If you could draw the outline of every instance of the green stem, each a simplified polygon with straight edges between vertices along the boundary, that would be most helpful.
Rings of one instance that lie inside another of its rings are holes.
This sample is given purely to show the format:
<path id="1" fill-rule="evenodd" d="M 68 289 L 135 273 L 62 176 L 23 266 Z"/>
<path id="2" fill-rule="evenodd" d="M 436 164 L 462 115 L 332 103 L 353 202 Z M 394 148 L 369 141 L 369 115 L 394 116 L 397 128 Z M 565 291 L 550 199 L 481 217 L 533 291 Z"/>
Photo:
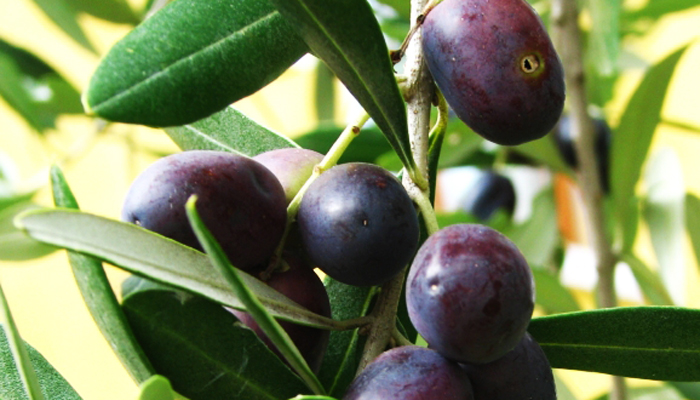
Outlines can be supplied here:
<path id="1" fill-rule="evenodd" d="M 362 114 L 351 124 L 344 129 L 319 164 L 315 166 L 313 172 L 291 201 L 287 207 L 287 219 L 284 232 L 268 268 L 261 274 L 262 280 L 267 280 L 272 273 L 277 267 L 283 251 L 286 241 L 292 225 L 295 220 L 302 199 L 307 190 L 320 174 L 336 165 L 339 159 L 349 146 L 352 141 L 359 135 L 361 129 L 370 118 L 369 114 L 363 110 Z"/>
<path id="2" fill-rule="evenodd" d="M 426 228 L 428 235 L 432 235 L 434 233 L 439 230 L 439 226 L 435 212 L 429 197 L 424 191 L 419 191 L 413 190 L 409 192 L 412 199 L 418 206 L 425 223 Z"/>
<path id="3" fill-rule="evenodd" d="M 404 73 L 407 78 L 402 91 L 407 103 L 407 112 L 411 150 L 416 166 L 415 170 L 403 175 L 402 182 L 410 197 L 412 191 L 420 192 L 422 196 L 429 199 L 430 189 L 429 185 L 428 156 L 429 144 L 428 135 L 430 128 L 430 112 L 434 85 L 424 62 L 420 40 L 420 30 L 413 28 L 415 34 L 407 41 L 406 52 L 407 56 Z M 383 286 L 371 315 L 376 318 L 370 327 L 357 372 L 362 370 L 382 352 L 386 349 L 396 326 L 396 314 L 403 287 L 406 271 L 404 271 Z M 427 0 L 411 0 L 412 18 L 415 25 L 420 25 L 422 19 L 418 14 L 426 7 Z M 425 214 L 435 215 L 432 211 Z"/>
<path id="4" fill-rule="evenodd" d="M 315 179 L 322 173 L 336 165 L 338 161 L 350 144 L 359 134 L 361 129 L 369 119 L 369 114 L 363 111 L 362 115 L 351 124 L 346 127 L 318 165 L 314 169 L 312 174 L 292 200 L 288 206 L 287 211 L 287 217 L 288 225 L 295 219 L 303 196 Z"/>
<path id="5" fill-rule="evenodd" d="M 365 316 L 361 317 L 339 321 L 335 321 L 336 323 L 337 330 L 349 330 L 363 327 L 369 325 L 374 321 L 374 317 L 370 316 Z"/>
<path id="6" fill-rule="evenodd" d="M 396 342 L 397 346 L 407 346 L 414 345 L 414 344 L 399 332 L 398 328 L 395 328 L 392 334 L 392 339 Z"/>
<path id="7" fill-rule="evenodd" d="M 367 339 L 358 367 L 358 373 L 362 370 L 386 349 L 396 326 L 396 315 L 405 276 L 407 270 L 405 270 L 382 286 L 376 303 L 371 315 L 375 318 L 370 328 Z"/>
<path id="8" fill-rule="evenodd" d="M 431 12 L 433 8 L 444 0 L 431 0 L 425 6 L 420 14 L 415 18 L 415 24 L 411 28 L 404 39 L 401 46 L 399 50 L 391 53 L 391 58 L 393 63 L 396 64 L 401 61 L 408 47 L 413 36 L 422 25 L 427 15 Z"/>

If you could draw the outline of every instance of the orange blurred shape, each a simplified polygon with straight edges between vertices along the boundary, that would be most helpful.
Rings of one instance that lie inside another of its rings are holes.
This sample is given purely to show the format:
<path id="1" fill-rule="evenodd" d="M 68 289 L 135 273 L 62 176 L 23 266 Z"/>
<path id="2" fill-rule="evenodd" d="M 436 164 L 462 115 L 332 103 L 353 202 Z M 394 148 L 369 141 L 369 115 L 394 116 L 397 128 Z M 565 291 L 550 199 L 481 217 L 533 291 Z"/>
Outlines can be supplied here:
<path id="1" fill-rule="evenodd" d="M 553 184 L 557 215 L 557 221 L 559 229 L 566 243 L 572 243 L 585 244 L 587 240 L 585 230 L 586 225 L 583 212 L 581 192 L 575 181 L 569 176 L 563 173 L 555 173 L 553 179 Z"/>

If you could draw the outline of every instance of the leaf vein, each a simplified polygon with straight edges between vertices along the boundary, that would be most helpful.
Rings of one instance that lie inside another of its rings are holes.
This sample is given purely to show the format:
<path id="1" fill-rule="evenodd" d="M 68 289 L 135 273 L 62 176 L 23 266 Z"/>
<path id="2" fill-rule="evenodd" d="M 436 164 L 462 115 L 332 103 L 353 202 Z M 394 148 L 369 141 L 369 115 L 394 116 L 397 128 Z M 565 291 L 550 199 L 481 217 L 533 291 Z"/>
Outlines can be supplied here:
<path id="1" fill-rule="evenodd" d="M 682 349 L 670 347 L 666 348 L 635 347 L 633 346 L 609 345 L 587 344 L 554 343 L 553 343 L 540 343 L 541 347 L 560 348 L 585 349 L 619 350 L 631 352 L 633 351 L 640 352 L 654 352 L 675 353 L 700 354 L 700 349 Z"/>

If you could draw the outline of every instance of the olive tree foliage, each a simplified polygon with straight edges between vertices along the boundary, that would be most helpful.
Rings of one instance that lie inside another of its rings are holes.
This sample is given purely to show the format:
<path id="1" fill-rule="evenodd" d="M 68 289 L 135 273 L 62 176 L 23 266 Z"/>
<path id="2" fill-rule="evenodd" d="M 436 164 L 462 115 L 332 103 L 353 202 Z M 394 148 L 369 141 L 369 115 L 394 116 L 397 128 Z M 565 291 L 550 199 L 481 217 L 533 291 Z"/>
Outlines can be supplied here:
<path id="1" fill-rule="evenodd" d="M 603 169 L 610 189 L 605 191 L 584 167 L 571 167 L 558 150 L 553 134 L 518 146 L 492 145 L 450 113 L 430 79 L 419 85 L 413 78 L 416 46 L 410 42 L 430 8 L 415 10 L 404 0 L 198 0 L 150 1 L 139 11 L 125 0 L 35 0 L 36 5 L 71 39 L 90 52 L 98 52 L 77 17 L 84 15 L 134 27 L 105 53 L 82 94 L 42 58 L 0 37 L 0 96 L 42 140 L 56 129 L 57 117 L 86 113 L 100 124 L 126 123 L 160 128 L 182 150 L 221 150 L 251 157 L 273 149 L 301 147 L 325 154 L 316 174 L 338 163 L 356 161 L 377 164 L 400 176 L 421 215 L 422 241 L 438 228 L 458 223 L 485 223 L 510 238 L 526 257 L 535 279 L 537 312 L 527 331 L 541 345 L 552 367 L 663 381 L 654 389 L 612 390 L 611 398 L 700 398 L 700 346 L 696 339 L 700 326 L 700 312 L 687 307 L 679 287 L 691 261 L 679 256 L 679 246 L 687 236 L 700 260 L 700 199 L 686 191 L 681 180 L 664 178 L 681 172 L 673 153 L 652 158 L 650 147 L 659 126 L 665 124 L 697 134 L 700 127 L 666 118 L 662 112 L 674 73 L 695 41 L 668 52 L 662 59 L 644 65 L 643 74 L 614 123 L 605 114 L 620 82 L 642 60 L 624 45 L 666 16 L 696 8 L 697 1 L 652 1 L 632 9 L 618 1 L 592 0 L 578 4 L 591 23 L 574 25 L 578 41 L 566 39 L 560 7 L 568 1 L 531 0 L 556 44 L 580 50 L 578 61 L 560 53 L 567 78 L 580 73 L 579 87 L 568 86 L 566 114 L 580 112 L 573 122 L 579 135 L 590 134 L 590 117 L 581 117 L 581 108 L 610 124 L 609 161 Z M 380 287 L 354 287 L 326 278 L 324 283 L 332 305 L 332 319 L 312 313 L 247 274 L 233 271 L 192 206 L 188 213 L 206 252 L 197 251 L 135 226 L 82 211 L 59 167 L 53 167 L 49 177 L 56 207 L 40 207 L 35 200 L 37 189 L 19 190 L 7 161 L 0 162 L 0 260 L 31 260 L 64 248 L 86 304 L 123 366 L 141 389 L 141 399 L 209 398 L 272 399 L 341 399 L 352 378 L 386 348 L 422 342 L 407 315 L 402 276 Z M 584 310 L 560 279 L 568 240 L 557 225 L 555 190 L 548 186 L 531 201 L 532 212 L 522 221 L 502 210 L 484 219 L 468 209 L 446 212 L 433 208 L 438 171 L 463 166 L 500 171 L 510 168 L 529 168 L 567 176 L 597 194 L 596 224 L 586 227 L 601 240 L 595 250 L 609 255 L 610 271 L 600 269 L 599 308 Z M 274 82 L 302 57 L 317 59 L 316 86 L 298 95 L 315 99 L 317 128 L 293 137 L 270 130 L 237 109 L 236 103 Z M 3 317 L 0 346 L 0 393 L 2 398 L 80 398 L 61 375 L 19 335 L 1 291 Z M 300 361 L 294 344 L 281 331 L 275 318 L 331 330 L 329 346 L 318 374 Z M 618 307 L 610 279 L 617 264 L 628 264 L 643 295 L 642 305 Z M 282 351 L 284 362 L 220 305 L 249 311 Z M 338 80 L 365 112 L 346 126 L 339 126 L 334 100 Z M 104 272 L 103 262 L 148 279 L 125 287 L 119 303 Z M 638 254 L 634 245 L 642 225 L 649 229 L 655 260 Z M 558 383 L 559 398 L 574 398 L 562 381 Z M 292 202 L 287 214 L 293 219 L 298 205 Z M 428 100 L 416 106 L 415 99 L 422 95 Z M 591 139 L 587 154 L 595 156 Z"/>

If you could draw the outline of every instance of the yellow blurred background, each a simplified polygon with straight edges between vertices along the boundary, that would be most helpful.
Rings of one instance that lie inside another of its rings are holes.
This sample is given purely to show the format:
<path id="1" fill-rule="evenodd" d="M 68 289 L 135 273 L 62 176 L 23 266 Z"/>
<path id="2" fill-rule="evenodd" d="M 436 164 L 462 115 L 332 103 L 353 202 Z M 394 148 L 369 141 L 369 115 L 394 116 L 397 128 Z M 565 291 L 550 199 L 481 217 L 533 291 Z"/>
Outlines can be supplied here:
<path id="1" fill-rule="evenodd" d="M 60 251 L 40 259 L 24 262 L 0 262 L 0 280 L 23 338 L 39 350 L 86 400 L 134 399 L 138 392 L 137 387 L 124 370 L 99 332 L 86 309 L 75 284 L 64 252 Z M 115 124 L 99 135 L 92 119 L 78 116 L 60 118 L 56 132 L 48 132 L 45 142 L 0 98 L 0 150 L 10 156 L 18 166 L 23 182 L 48 181 L 48 167 L 55 162 L 60 163 L 83 211 L 118 219 L 124 195 L 133 178 L 156 158 L 152 155 L 134 151 L 134 143 L 160 151 L 177 151 L 176 147 L 162 131 L 136 126 Z M 700 128 L 700 77 L 697 66 L 700 62 L 700 7 L 663 19 L 638 40 L 624 44 L 649 61 L 659 60 L 683 44 L 695 41 L 678 65 L 664 109 L 664 117 Z M 51 22 L 31 0 L 0 0 L 0 37 L 39 55 L 80 90 L 86 88 L 92 72 L 100 58 L 76 44 Z M 313 61 L 299 63 L 277 81 L 257 94 L 235 105 L 253 119 L 279 132 L 293 136 L 314 127 L 313 98 L 298 96 L 313 87 Z M 680 157 L 687 190 L 700 196 L 700 142 L 698 133 L 662 125 L 655 134 L 654 149 L 670 146 Z M 128 32 L 129 26 L 110 24 L 83 14 L 80 23 L 100 53 L 104 54 L 112 44 Z M 607 376 L 580 372 L 556 371 L 580 400 L 591 399 L 603 393 L 609 382 Z M 621 80 L 614 99 L 605 109 L 614 127 L 627 100 L 641 77 L 641 71 L 632 71 Z M 700 281 L 692 252 L 687 244 L 690 278 L 687 283 L 688 306 L 700 307 Z M 638 251 L 652 265 L 656 264 L 648 235 L 643 230 L 638 239 Z M 339 90 L 336 115 L 341 123 L 354 104 Z M 121 281 L 127 274 L 108 266 L 108 273 L 118 294 Z M 50 192 L 46 186 L 34 200 L 43 205 L 52 206 Z M 590 294 L 578 291 L 582 303 L 590 306 L 592 302 Z M 132 1 L 136 10 L 143 5 L 143 1 Z"/>

